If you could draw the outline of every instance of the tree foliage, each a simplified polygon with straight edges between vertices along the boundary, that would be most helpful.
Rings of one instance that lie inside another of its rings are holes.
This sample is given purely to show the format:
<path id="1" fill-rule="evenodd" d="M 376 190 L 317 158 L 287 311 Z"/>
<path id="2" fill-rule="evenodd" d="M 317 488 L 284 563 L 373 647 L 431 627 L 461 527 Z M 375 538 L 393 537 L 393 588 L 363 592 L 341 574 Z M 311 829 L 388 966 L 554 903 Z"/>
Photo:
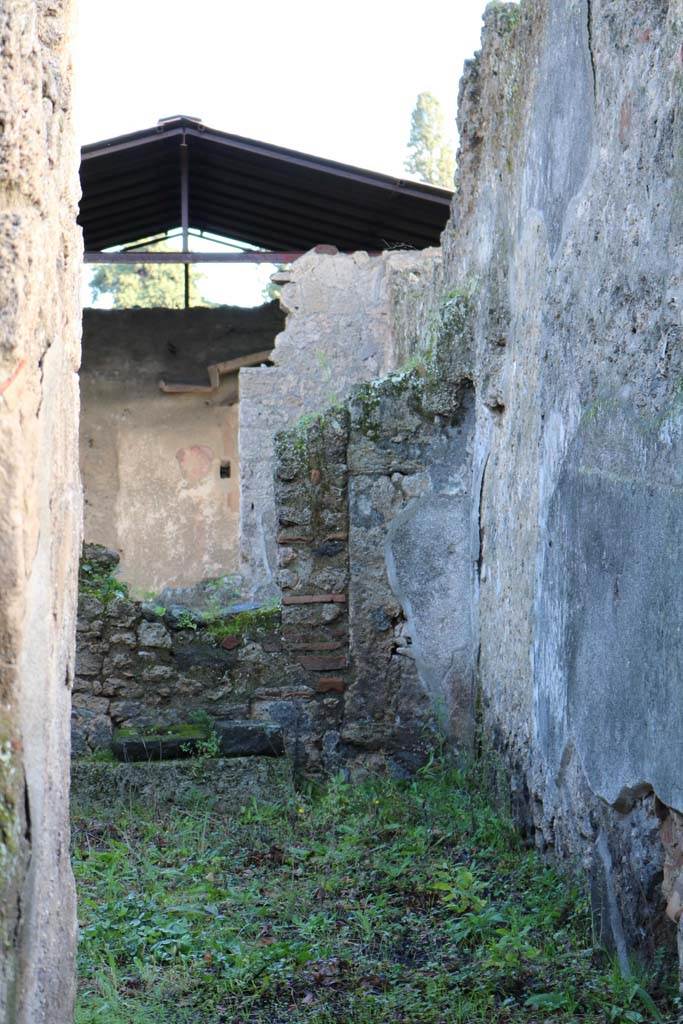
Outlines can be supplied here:
<path id="1" fill-rule="evenodd" d="M 94 303 L 104 297 L 111 297 L 112 307 L 118 309 L 139 307 L 184 308 L 184 267 L 180 264 L 103 264 L 96 268 L 90 280 L 90 286 Z M 193 265 L 189 266 L 189 299 L 192 306 L 204 306 L 211 305 L 201 294 L 202 273 Z M 170 247 L 158 245 L 155 251 L 169 251 Z"/>
<path id="2" fill-rule="evenodd" d="M 265 303 L 280 299 L 282 288 L 281 284 L 278 284 L 269 279 L 267 283 L 263 288 L 261 293 L 264 303 Z M 273 274 L 282 272 L 287 269 L 287 264 L 276 264 Z"/>
<path id="3" fill-rule="evenodd" d="M 406 170 L 414 174 L 426 183 L 452 189 L 454 180 L 455 160 L 453 148 L 446 138 L 443 113 L 438 99 L 429 92 L 422 92 L 418 96 L 411 118 L 411 128 L 408 146 L 408 156 L 404 165 Z"/>

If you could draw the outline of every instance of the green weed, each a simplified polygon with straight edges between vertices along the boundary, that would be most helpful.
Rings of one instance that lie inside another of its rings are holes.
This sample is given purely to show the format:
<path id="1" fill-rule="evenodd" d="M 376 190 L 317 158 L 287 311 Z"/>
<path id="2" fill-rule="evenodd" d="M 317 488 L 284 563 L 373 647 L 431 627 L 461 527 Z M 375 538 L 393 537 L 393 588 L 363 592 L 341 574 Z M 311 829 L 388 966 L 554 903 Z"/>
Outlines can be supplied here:
<path id="1" fill-rule="evenodd" d="M 193 631 L 197 631 L 198 625 L 196 620 L 190 611 L 184 609 L 178 617 L 177 624 L 179 629 L 189 629 Z"/>
<path id="2" fill-rule="evenodd" d="M 118 579 L 112 571 L 95 562 L 81 559 L 79 566 L 79 594 L 94 597 L 106 605 L 116 598 L 126 599 L 130 594 L 126 583 Z"/>
<path id="3" fill-rule="evenodd" d="M 279 601 L 274 600 L 252 611 L 247 611 L 225 617 L 219 615 L 205 617 L 203 629 L 213 641 L 218 643 L 228 637 L 246 637 L 258 639 L 277 631 L 280 623 L 281 610 Z"/>
<path id="4" fill-rule="evenodd" d="M 121 804 L 74 814 L 74 868 L 80 896 L 79 998 L 75 1024 L 191 1024 L 472 1024 L 644 1024 L 674 1017 L 673 983 L 622 977 L 605 954 L 592 945 L 588 907 L 582 890 L 544 865 L 521 841 L 507 818 L 494 812 L 465 774 L 433 765 L 409 783 L 377 778 L 356 786 L 336 777 L 324 788 L 309 787 L 276 804 L 255 799 L 232 816 L 198 805 L 192 812 Z"/>

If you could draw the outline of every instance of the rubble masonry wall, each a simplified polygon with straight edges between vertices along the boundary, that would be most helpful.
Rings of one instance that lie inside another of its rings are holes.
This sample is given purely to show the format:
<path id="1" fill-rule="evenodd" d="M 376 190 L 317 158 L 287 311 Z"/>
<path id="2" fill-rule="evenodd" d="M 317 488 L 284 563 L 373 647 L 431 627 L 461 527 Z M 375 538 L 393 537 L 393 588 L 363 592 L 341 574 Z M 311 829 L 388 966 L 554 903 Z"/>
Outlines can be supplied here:
<path id="1" fill-rule="evenodd" d="M 394 252 L 372 257 L 362 252 L 349 255 L 309 252 L 279 276 L 283 283 L 281 304 L 287 315 L 285 330 L 277 336 L 272 367 L 247 368 L 240 371 L 240 506 L 241 568 L 254 592 L 275 595 L 276 549 L 275 497 L 273 487 L 274 433 L 294 424 L 302 415 L 316 413 L 345 396 L 352 384 L 377 377 L 399 365 L 409 354 L 406 338 L 413 334 L 408 325 L 421 315 L 420 286 L 438 276 L 441 255 L 437 249 L 420 252 Z M 403 304 L 394 301 L 398 280 L 400 295 L 409 290 L 414 300 Z"/>

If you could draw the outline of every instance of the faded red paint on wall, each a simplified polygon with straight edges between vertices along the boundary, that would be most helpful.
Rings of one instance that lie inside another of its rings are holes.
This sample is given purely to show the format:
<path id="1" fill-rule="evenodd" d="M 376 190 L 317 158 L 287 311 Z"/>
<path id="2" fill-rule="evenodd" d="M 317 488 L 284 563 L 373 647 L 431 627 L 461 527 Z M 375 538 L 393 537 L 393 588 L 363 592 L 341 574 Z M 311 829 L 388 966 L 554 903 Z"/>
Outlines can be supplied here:
<path id="1" fill-rule="evenodd" d="M 187 448 L 181 448 L 175 453 L 183 479 L 190 484 L 195 484 L 207 477 L 211 469 L 211 465 L 214 459 L 214 452 L 210 447 L 203 445 L 194 445 Z"/>

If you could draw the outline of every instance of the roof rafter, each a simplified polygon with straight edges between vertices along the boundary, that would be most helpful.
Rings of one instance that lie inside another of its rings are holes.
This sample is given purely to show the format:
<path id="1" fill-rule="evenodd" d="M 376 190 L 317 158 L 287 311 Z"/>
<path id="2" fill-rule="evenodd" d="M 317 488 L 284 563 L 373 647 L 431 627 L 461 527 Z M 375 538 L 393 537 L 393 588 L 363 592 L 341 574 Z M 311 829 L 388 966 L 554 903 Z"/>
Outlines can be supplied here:
<path id="1" fill-rule="evenodd" d="M 271 250 L 276 255 L 309 250 L 322 242 L 347 251 L 377 251 L 389 247 L 421 248 L 438 243 L 449 214 L 451 195 L 450 191 L 385 175 L 281 147 L 210 129 L 194 118 L 177 117 L 164 120 L 153 128 L 88 145 L 82 148 L 81 179 L 83 196 L 79 221 L 83 227 L 87 262 L 128 262 L 114 254 L 101 255 L 101 250 L 133 243 L 145 236 L 161 234 L 176 226 L 184 230 L 184 252 L 173 254 L 136 253 L 137 262 L 238 262 L 241 253 L 193 253 L 186 259 L 191 228 Z M 244 259 L 259 258 L 248 252 Z"/>

